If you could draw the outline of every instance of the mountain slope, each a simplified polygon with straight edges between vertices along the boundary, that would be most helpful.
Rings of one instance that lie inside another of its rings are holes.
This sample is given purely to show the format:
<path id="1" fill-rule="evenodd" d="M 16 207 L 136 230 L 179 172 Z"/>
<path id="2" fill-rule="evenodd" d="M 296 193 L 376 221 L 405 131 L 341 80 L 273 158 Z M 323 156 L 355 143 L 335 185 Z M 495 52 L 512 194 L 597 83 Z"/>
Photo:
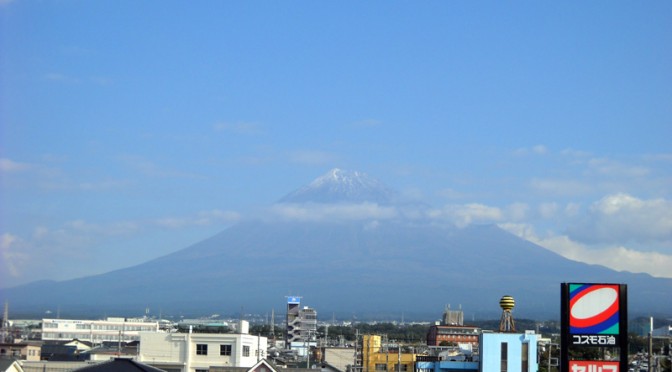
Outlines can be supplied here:
<path id="1" fill-rule="evenodd" d="M 559 318 L 560 282 L 611 282 L 628 284 L 631 314 L 669 314 L 672 310 L 672 280 L 656 278 L 646 275 L 617 272 L 606 268 L 572 261 L 502 230 L 496 226 L 473 226 L 463 229 L 439 226 L 418 220 L 395 219 L 334 220 L 317 222 L 282 220 L 241 222 L 210 238 L 179 251 L 136 266 L 95 276 L 61 282 L 39 282 L 5 290 L 1 298 L 10 302 L 13 311 L 42 311 L 59 307 L 64 311 L 79 309 L 95 313 L 140 312 L 147 307 L 169 313 L 236 313 L 241 308 L 262 313 L 283 308 L 285 295 L 302 295 L 305 303 L 329 314 L 437 314 L 447 304 L 461 304 L 468 316 L 498 317 L 499 311 L 498 300 L 504 294 L 513 295 L 517 303 L 516 312 L 522 316 L 545 318 Z M 340 203 L 359 202 L 362 197 L 387 200 L 390 195 L 375 183 L 361 181 L 356 173 L 312 184 L 282 199 L 287 203 L 296 203 L 310 196 L 310 203 L 323 203 L 327 200 L 336 200 Z M 339 179 L 358 179 L 339 186 Z"/>
<path id="2" fill-rule="evenodd" d="M 62 282 L 38 283 L 5 291 L 13 309 L 53 308 L 72 309 L 79 307 L 103 311 L 160 308 L 167 312 L 234 312 L 241 307 L 262 312 L 281 307 L 285 294 L 301 294 L 308 304 L 324 311 L 344 313 L 405 312 L 429 313 L 440 311 L 446 303 L 462 304 L 469 312 L 496 316 L 498 298 L 507 293 L 517 299 L 517 311 L 531 316 L 552 317 L 559 315 L 559 284 L 565 281 L 613 282 L 629 284 L 631 311 L 646 313 L 670 311 L 672 281 L 614 271 L 567 260 L 551 252 L 516 237 L 494 226 L 481 226 L 458 230 L 390 223 L 380 224 L 375 230 L 358 223 L 323 224 L 250 222 L 235 226 L 209 239 L 167 256 L 133 267 L 92 277 Z"/>

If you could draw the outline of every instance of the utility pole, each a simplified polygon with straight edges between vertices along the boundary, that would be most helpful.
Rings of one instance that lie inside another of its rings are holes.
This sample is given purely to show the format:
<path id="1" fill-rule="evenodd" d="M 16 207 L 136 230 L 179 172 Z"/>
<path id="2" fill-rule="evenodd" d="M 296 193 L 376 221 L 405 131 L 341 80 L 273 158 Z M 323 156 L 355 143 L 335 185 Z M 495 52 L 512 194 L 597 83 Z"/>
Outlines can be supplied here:
<path id="1" fill-rule="evenodd" d="M 653 359 L 653 355 L 652 357 L 653 349 L 653 317 L 650 317 L 650 326 L 648 352 L 648 371 L 651 372 L 653 369 L 653 363 L 652 365 Z"/>
<path id="2" fill-rule="evenodd" d="M 399 342 L 397 343 L 398 355 L 397 372 L 401 372 L 401 345 Z"/>
<path id="3" fill-rule="evenodd" d="M 357 357 L 358 351 L 358 342 L 359 334 L 358 336 L 358 331 L 356 328 L 355 333 L 355 345 L 353 365 L 353 372 L 359 372 L 361 371 L 357 371 L 357 361 L 358 355 Z"/>

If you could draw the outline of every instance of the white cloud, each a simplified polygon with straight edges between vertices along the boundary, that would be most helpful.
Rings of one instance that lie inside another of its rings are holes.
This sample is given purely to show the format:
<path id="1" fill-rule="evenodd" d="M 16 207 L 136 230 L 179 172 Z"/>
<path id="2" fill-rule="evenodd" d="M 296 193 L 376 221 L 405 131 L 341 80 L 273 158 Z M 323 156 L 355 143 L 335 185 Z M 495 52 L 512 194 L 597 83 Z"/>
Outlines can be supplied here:
<path id="1" fill-rule="evenodd" d="M 176 170 L 165 168 L 148 159 L 139 156 L 129 155 L 123 155 L 119 157 L 120 161 L 131 168 L 148 177 L 167 178 L 199 179 L 204 177 L 193 173 Z"/>
<path id="2" fill-rule="evenodd" d="M 274 205 L 271 209 L 271 213 L 275 216 L 283 219 L 305 221 L 311 221 L 318 222 L 323 221 L 346 220 L 390 219 L 398 216 L 398 211 L 392 207 L 383 206 L 373 203 L 349 204 L 329 204 L 309 203 L 305 204 L 284 203 Z"/>
<path id="3" fill-rule="evenodd" d="M 569 235 L 574 239 L 586 242 L 600 242 L 624 244 L 634 242 L 672 241 L 672 202 L 661 198 L 657 199 L 643 200 L 624 193 L 609 195 L 592 204 L 587 214 L 576 224 L 569 228 Z"/>
<path id="4" fill-rule="evenodd" d="M 650 174 L 650 169 L 640 166 L 633 166 L 627 165 L 605 158 L 593 158 L 588 161 L 589 168 L 601 175 L 608 176 L 631 177 L 643 177 Z"/>
<path id="5" fill-rule="evenodd" d="M 82 220 L 74 220 L 65 223 L 64 227 L 76 232 L 85 234 L 113 236 L 130 234 L 136 231 L 140 228 L 140 224 L 136 222 L 125 221 L 113 222 L 115 223 L 101 224 L 92 223 Z"/>
<path id="6" fill-rule="evenodd" d="M 444 188 L 436 192 L 439 196 L 449 200 L 456 200 L 461 199 L 465 197 L 465 194 L 455 190 L 451 188 Z"/>
<path id="7" fill-rule="evenodd" d="M 617 245 L 602 247 L 594 247 L 574 241 L 569 236 L 549 234 L 545 237 L 536 236 L 533 226 L 526 224 L 516 224 L 506 223 L 499 226 L 520 237 L 550 250 L 566 258 L 584 263 L 601 265 L 619 271 L 626 271 L 638 273 L 647 273 L 655 276 L 672 278 L 672 255 L 668 255 L 658 252 L 644 252 Z"/>
<path id="8" fill-rule="evenodd" d="M 545 195 L 556 196 L 571 196 L 587 194 L 592 191 L 592 186 L 576 180 L 558 179 L 538 179 L 534 178 L 530 184 L 531 188 L 536 191 Z"/>
<path id="9" fill-rule="evenodd" d="M 445 219 L 459 227 L 462 228 L 474 223 L 492 223 L 501 221 L 504 215 L 501 209 L 495 207 L 491 207 L 483 204 L 471 203 L 472 204 L 454 205 L 448 205 L 441 209 L 430 212 L 430 217 L 437 219 Z"/>
<path id="10" fill-rule="evenodd" d="M 183 217 L 167 217 L 156 219 L 154 222 L 155 225 L 162 227 L 174 229 L 196 226 L 207 226 L 221 224 L 227 224 L 239 221 L 240 219 L 240 214 L 232 211 L 225 211 L 214 209 L 215 210 L 202 211 L 193 216 Z"/>
<path id="11" fill-rule="evenodd" d="M 536 154 L 545 154 L 548 152 L 547 148 L 543 145 L 537 145 L 532 147 L 532 152 Z"/>
<path id="12" fill-rule="evenodd" d="M 506 214 L 508 219 L 515 221 L 519 221 L 524 220 L 527 216 L 530 208 L 527 204 L 523 203 L 514 203 L 506 207 Z"/>
<path id="13" fill-rule="evenodd" d="M 0 266 L 6 274 L 11 277 L 19 277 L 21 274 L 21 267 L 28 260 L 28 256 L 23 252 L 21 251 L 23 242 L 18 236 L 4 232 L 0 237 L 0 260 L 1 258 Z"/>
<path id="14" fill-rule="evenodd" d="M 514 152 L 515 155 L 520 156 L 525 156 L 530 154 L 539 155 L 544 155 L 548 153 L 548 150 L 546 146 L 539 144 L 529 148 L 525 147 L 516 149 Z"/>
<path id="15" fill-rule="evenodd" d="M 7 233 L 0 236 L 0 286 L 9 286 L 46 278 L 59 280 L 101 272 L 101 268 L 108 270 L 121 263 L 134 263 L 133 258 L 124 254 L 126 248 L 122 245 L 139 237 L 160 232 L 160 228 L 185 229 L 202 226 L 214 226 L 231 223 L 240 220 L 240 215 L 236 212 L 214 209 L 198 212 L 191 216 L 170 218 L 132 221 L 94 222 L 83 219 L 70 220 L 54 228 L 38 226 L 33 229 L 32 233 L 25 236 Z M 161 249 L 161 245 L 147 247 L 147 252 L 139 252 L 147 259 L 153 258 L 152 251 L 156 254 L 165 253 Z M 69 265 L 70 269 L 65 271 L 61 268 Z M 35 271 L 34 267 L 40 267 L 39 273 Z M 94 259 L 105 256 L 106 260 Z M 111 247 L 115 251 L 108 251 Z"/>
<path id="16" fill-rule="evenodd" d="M 436 221 L 444 221 L 454 225 L 460 228 L 473 224 L 485 224 L 502 222 L 507 221 L 521 221 L 526 219 L 529 215 L 530 208 L 528 204 L 519 202 L 513 203 L 503 208 L 495 207 L 477 203 L 447 205 L 440 209 L 433 209 L 425 213 L 427 217 Z"/>
<path id="17" fill-rule="evenodd" d="M 592 155 L 588 152 L 583 151 L 569 148 L 568 148 L 561 151 L 560 154 L 564 156 L 575 158 L 585 158 L 590 156 Z"/>
<path id="18" fill-rule="evenodd" d="M 566 206 L 564 210 L 566 216 L 571 217 L 577 216 L 580 213 L 581 209 L 581 205 L 578 203 L 569 202 Z"/>
<path id="19" fill-rule="evenodd" d="M 554 217 L 557 215 L 559 207 L 558 203 L 552 202 L 549 202 L 545 203 L 541 203 L 538 208 L 539 213 L 541 217 L 545 219 L 549 219 Z"/>
<path id="20" fill-rule="evenodd" d="M 17 162 L 7 158 L 0 158 L 0 171 L 5 172 L 15 172 L 27 170 L 33 167 L 31 164 Z"/>

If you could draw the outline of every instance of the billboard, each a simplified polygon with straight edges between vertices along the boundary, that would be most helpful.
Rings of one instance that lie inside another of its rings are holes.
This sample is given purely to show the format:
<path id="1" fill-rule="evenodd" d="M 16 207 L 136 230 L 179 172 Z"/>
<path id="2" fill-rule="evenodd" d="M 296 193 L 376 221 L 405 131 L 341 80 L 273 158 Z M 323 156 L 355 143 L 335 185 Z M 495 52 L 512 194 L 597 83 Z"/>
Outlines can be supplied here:
<path id="1" fill-rule="evenodd" d="M 607 372 L 623 370 L 627 372 L 627 286 L 623 284 L 583 283 L 562 283 L 561 288 L 561 356 L 563 371 L 570 372 Z M 619 348 L 619 355 L 623 356 L 620 361 L 601 361 L 569 360 L 570 349 L 579 353 L 585 347 L 589 348 L 602 347 Z"/>
<path id="2" fill-rule="evenodd" d="M 569 307 L 568 312 L 569 332 L 572 336 L 572 344 L 579 345 L 605 346 L 607 345 L 616 346 L 620 332 L 620 304 L 619 297 L 620 287 L 616 284 L 569 284 Z"/>
<path id="3" fill-rule="evenodd" d="M 607 361 L 570 361 L 570 365 L 569 370 L 571 372 L 619 372 L 619 362 Z"/>

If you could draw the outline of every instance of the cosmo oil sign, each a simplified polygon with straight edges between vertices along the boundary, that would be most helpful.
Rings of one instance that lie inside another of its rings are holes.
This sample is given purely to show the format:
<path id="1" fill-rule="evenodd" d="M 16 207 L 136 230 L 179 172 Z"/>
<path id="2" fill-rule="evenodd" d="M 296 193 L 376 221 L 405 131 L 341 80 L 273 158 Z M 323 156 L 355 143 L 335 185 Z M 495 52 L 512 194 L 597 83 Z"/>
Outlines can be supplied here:
<path id="1" fill-rule="evenodd" d="M 569 329 L 572 344 L 577 345 L 602 346 L 617 346 L 617 337 L 620 333 L 620 303 L 619 299 L 620 287 L 614 284 L 569 284 L 569 307 L 568 311 Z"/>
<path id="2" fill-rule="evenodd" d="M 627 370 L 627 358 L 620 362 L 592 361 L 579 361 L 569 360 L 570 349 L 574 351 L 579 351 L 583 348 L 603 347 L 620 349 L 618 354 L 627 356 L 627 286 L 623 284 L 574 283 L 563 283 L 561 287 L 561 325 L 562 361 L 566 371 L 577 372 L 603 372 L 612 371 L 616 372 L 620 369 Z"/>

